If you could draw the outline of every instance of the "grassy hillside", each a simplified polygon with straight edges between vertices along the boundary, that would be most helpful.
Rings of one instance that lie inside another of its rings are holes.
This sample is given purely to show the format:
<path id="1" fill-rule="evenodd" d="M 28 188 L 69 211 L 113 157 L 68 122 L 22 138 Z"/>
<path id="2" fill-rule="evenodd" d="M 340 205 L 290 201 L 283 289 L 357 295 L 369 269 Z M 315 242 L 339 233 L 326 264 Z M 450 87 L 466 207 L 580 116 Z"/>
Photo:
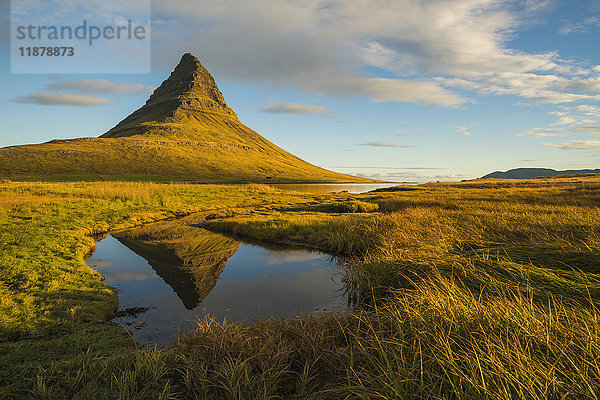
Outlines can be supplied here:
<path id="1" fill-rule="evenodd" d="M 372 180 L 335 173 L 312 165 L 272 145 L 272 148 L 256 148 L 242 145 L 195 141 L 161 136 L 136 136 L 116 138 L 87 138 L 68 140 L 56 140 L 42 144 L 16 146 L 0 149 L 0 176 L 16 180 L 118 180 L 175 181 L 179 180 L 210 183 L 221 182 L 371 182 Z"/>
<path id="2" fill-rule="evenodd" d="M 594 399 L 600 396 L 600 197 L 600 178 L 591 176 L 524 181 L 479 180 L 455 184 L 433 184 L 362 195 L 320 195 L 285 193 L 259 185 L 238 186 L 168 185 L 129 183 L 0 184 L 1 307 L 0 312 L 0 398 L 100 398 L 313 399 L 317 398 L 506 399 Z M 190 220 L 200 221 L 210 212 L 210 229 L 266 240 L 304 243 L 348 256 L 347 288 L 363 306 L 343 315 L 307 316 L 285 321 L 276 320 L 243 326 L 204 321 L 169 348 L 138 350 L 121 329 L 105 322 L 116 306 L 116 296 L 82 260 L 93 244 L 90 234 L 161 218 L 188 215 L 177 229 L 174 225 L 172 249 L 184 255 Z"/>

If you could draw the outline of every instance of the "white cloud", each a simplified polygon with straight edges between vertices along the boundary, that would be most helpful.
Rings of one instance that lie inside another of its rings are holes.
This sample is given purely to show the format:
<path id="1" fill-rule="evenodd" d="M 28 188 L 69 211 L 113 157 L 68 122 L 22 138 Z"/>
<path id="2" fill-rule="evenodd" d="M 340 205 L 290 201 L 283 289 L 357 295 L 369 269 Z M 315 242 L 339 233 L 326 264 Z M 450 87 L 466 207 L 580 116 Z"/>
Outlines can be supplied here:
<path id="1" fill-rule="evenodd" d="M 82 94 L 108 93 L 113 94 L 140 94 L 149 95 L 156 87 L 140 84 L 136 84 L 121 82 L 114 82 L 103 79 L 99 79 L 97 80 L 76 80 L 57 83 L 50 83 L 46 85 L 46 90 L 55 92 L 66 91 L 74 92 Z"/>
<path id="2" fill-rule="evenodd" d="M 382 147 L 401 148 L 413 148 L 417 146 L 411 145 L 402 145 L 385 142 L 379 141 L 373 141 L 371 142 L 361 144 L 361 145 L 377 147 Z"/>
<path id="3" fill-rule="evenodd" d="M 355 79 L 330 85 L 330 90 L 334 93 L 342 95 L 346 94 L 350 95 L 355 94 L 368 96 L 371 101 L 376 102 L 408 102 L 432 105 L 453 106 L 464 104 L 467 100 L 445 89 L 436 82 L 421 80 L 410 80 L 379 78 L 369 78 L 367 79 Z"/>
<path id="4" fill-rule="evenodd" d="M 18 97 L 12 101 L 23 103 L 42 105 L 50 105 L 73 106 L 84 107 L 114 104 L 115 102 L 107 98 L 68 93 L 56 93 L 41 92 L 37 93 L 33 93 Z"/>
<path id="5" fill-rule="evenodd" d="M 600 18 L 593 16 L 585 18 L 580 22 L 575 23 L 568 21 L 563 21 L 563 25 L 561 27 L 558 32 L 562 35 L 567 35 L 573 33 L 588 33 L 591 29 L 600 27 Z"/>
<path id="6" fill-rule="evenodd" d="M 457 106 L 469 100 L 451 88 L 476 90 L 481 94 L 513 95 L 540 102 L 558 103 L 598 99 L 600 92 L 597 76 L 581 80 L 576 74 L 595 73 L 591 68 L 587 71 L 564 60 L 555 52 L 528 53 L 510 48 L 508 44 L 514 33 L 548 5 L 549 1 L 477 0 L 433 0 L 425 2 L 414 0 L 333 0 L 326 2 L 319 0 L 296 1 L 260 0 L 241 2 L 234 0 L 207 0 L 196 2 L 175 0 L 158 2 L 153 10 L 156 19 L 153 28 L 157 60 L 169 63 L 185 51 L 192 51 L 220 77 L 261 85 L 285 87 L 291 86 L 318 95 L 341 96 L 366 96 L 375 102 L 388 101 L 411 102 L 444 106 Z M 382 68 L 395 74 L 398 79 L 380 78 L 361 71 L 367 66 Z"/>
<path id="7" fill-rule="evenodd" d="M 577 76 L 568 78 L 553 74 L 507 72 L 503 72 L 473 79 L 467 83 L 463 80 L 454 78 L 448 79 L 439 78 L 439 82 L 444 82 L 448 85 L 466 89 L 477 89 L 480 94 L 487 95 L 512 95 L 537 102 L 554 104 L 567 103 L 583 100 L 600 100 L 600 87 L 598 77 L 583 79 Z M 575 75 L 581 71 L 576 70 L 568 71 L 568 67 L 555 65 L 555 72 L 567 68 L 564 72 L 569 72 Z"/>
<path id="8" fill-rule="evenodd" d="M 453 130 L 457 133 L 459 133 L 465 136 L 467 136 L 471 134 L 466 126 L 453 126 Z"/>
<path id="9" fill-rule="evenodd" d="M 596 135 L 600 133 L 600 125 L 583 125 L 575 127 L 576 132 L 583 132 Z"/>
<path id="10" fill-rule="evenodd" d="M 586 115 L 596 117 L 600 117 L 600 107 L 586 104 L 582 105 L 579 105 L 573 108 L 573 109 Z"/>
<path id="11" fill-rule="evenodd" d="M 558 103 L 600 99 L 600 69 L 593 65 L 586 69 L 552 51 L 524 52 L 510 47 L 511 40 L 520 29 L 532 23 L 553 2 L 549 0 L 394 0 L 308 0 L 300 1 L 256 0 L 249 2 L 234 0 L 158 0 L 153 2 L 153 49 L 154 65 L 167 69 L 185 52 L 190 51 L 199 57 L 219 79 L 229 79 L 266 87 L 293 87 L 316 95 L 337 96 L 364 96 L 375 102 L 408 102 L 441 106 L 459 106 L 469 101 L 469 95 L 456 91 L 466 89 L 484 95 L 512 95 L 539 102 Z M 79 80 L 82 89 L 73 89 L 82 94 L 133 90 L 129 88 L 86 86 Z M 382 78 L 363 71 L 370 66 L 386 69 L 398 78 Z M 588 17 L 579 23 L 588 26 L 598 25 L 598 18 Z"/>
<path id="12" fill-rule="evenodd" d="M 570 116 L 564 116 L 559 118 L 553 123 L 549 125 L 553 126 L 562 125 L 575 123 L 576 121 L 576 119 Z"/>
<path id="13" fill-rule="evenodd" d="M 559 135 L 555 133 L 534 132 L 529 132 L 531 133 L 518 133 L 515 135 L 513 136 L 522 137 L 554 137 Z"/>
<path id="14" fill-rule="evenodd" d="M 528 130 L 525 133 L 513 135 L 523 137 L 547 137 L 573 135 L 600 135 L 600 107 L 587 104 L 572 106 L 561 106 L 556 110 L 549 114 L 560 117 L 546 127 L 538 127 Z"/>
<path id="15" fill-rule="evenodd" d="M 544 143 L 544 145 L 564 150 L 600 150 L 600 140 L 572 140 L 562 143 Z"/>
<path id="16" fill-rule="evenodd" d="M 154 89 L 154 87 L 140 84 L 134 84 L 122 82 L 113 82 L 102 79 L 96 80 L 76 80 L 61 82 L 49 83 L 45 85 L 46 91 L 42 92 L 32 93 L 17 97 L 12 101 L 24 103 L 43 105 L 54 105 L 86 107 L 113 104 L 118 102 L 104 97 L 92 96 L 89 94 L 112 94 L 121 95 L 134 94 L 149 95 Z"/>
<path id="17" fill-rule="evenodd" d="M 253 107 L 254 109 L 268 113 L 283 114 L 312 114 L 321 116 L 327 118 L 341 118 L 341 116 L 337 116 L 330 113 L 327 107 L 312 105 L 303 103 L 281 102 L 269 100 L 266 105 Z"/>
<path id="18" fill-rule="evenodd" d="M 522 137 L 554 137 L 559 135 L 557 133 L 545 132 L 539 132 L 534 130 L 521 134 L 516 134 L 513 136 Z"/>

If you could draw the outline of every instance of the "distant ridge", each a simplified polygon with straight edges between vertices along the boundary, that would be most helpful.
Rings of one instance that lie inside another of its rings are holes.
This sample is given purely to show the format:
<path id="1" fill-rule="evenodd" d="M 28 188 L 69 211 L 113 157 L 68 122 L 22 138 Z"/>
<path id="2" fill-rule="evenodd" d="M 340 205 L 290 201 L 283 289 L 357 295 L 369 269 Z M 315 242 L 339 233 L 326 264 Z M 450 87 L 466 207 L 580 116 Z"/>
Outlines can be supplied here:
<path id="1" fill-rule="evenodd" d="M 280 148 L 239 121 L 237 115 L 227 104 L 214 79 L 198 59 L 187 52 L 169 77 L 157 88 L 144 105 L 98 138 L 84 138 L 64 140 L 53 140 L 47 143 L 0 148 L 0 177 L 15 179 L 88 180 L 102 179 L 171 181 L 176 180 L 211 183 L 242 182 L 375 182 L 375 180 L 340 174 L 312 165 Z"/>
<path id="2" fill-rule="evenodd" d="M 516 168 L 504 172 L 498 171 L 493 172 L 482 177 L 482 179 L 490 178 L 505 179 L 529 179 L 543 177 L 550 177 L 568 175 L 586 174 L 595 173 L 600 173 L 600 169 L 565 170 L 560 171 L 546 168 Z"/>

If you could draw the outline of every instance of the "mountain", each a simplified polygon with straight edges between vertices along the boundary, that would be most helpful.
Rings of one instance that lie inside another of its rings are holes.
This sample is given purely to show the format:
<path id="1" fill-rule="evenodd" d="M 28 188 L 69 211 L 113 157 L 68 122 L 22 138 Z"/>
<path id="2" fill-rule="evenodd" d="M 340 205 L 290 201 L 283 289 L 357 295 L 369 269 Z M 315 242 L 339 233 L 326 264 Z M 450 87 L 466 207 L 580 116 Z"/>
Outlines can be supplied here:
<path id="1" fill-rule="evenodd" d="M 505 172 L 497 171 L 483 176 L 482 179 L 490 178 L 505 179 L 529 179 L 541 177 L 548 177 L 568 175 L 572 175 L 596 173 L 600 173 L 600 169 L 567 170 L 559 171 L 553 169 L 543 168 L 519 168 L 515 169 L 512 169 Z"/>
<path id="2" fill-rule="evenodd" d="M 274 145 L 241 123 L 232 109 L 228 107 L 213 78 L 196 57 L 188 53 L 184 54 L 180 62 L 172 73 L 150 97 L 144 106 L 134 112 L 106 133 L 99 137 L 104 138 L 132 137 L 138 135 L 157 136 L 233 145 L 251 145 L 271 150 L 275 149 Z"/>
<path id="3" fill-rule="evenodd" d="M 13 146 L 0 149 L 0 176 L 15 179 L 55 179 L 60 180 L 105 179 L 178 180 L 201 182 L 372 182 L 372 180 L 340 174 L 310 164 L 280 148 L 240 122 L 236 114 L 226 103 L 214 79 L 197 58 L 188 53 L 183 56 L 173 72 L 154 92 L 143 106 L 98 138 L 87 138 L 56 140 L 40 144 Z"/>

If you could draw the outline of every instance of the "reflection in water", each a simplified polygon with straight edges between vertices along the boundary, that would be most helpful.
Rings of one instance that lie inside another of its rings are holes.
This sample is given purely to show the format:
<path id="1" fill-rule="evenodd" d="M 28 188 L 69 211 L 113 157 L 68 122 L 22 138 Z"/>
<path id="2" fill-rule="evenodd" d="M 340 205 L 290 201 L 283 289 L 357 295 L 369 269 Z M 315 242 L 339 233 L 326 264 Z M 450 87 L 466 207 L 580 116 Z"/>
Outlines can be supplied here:
<path id="1" fill-rule="evenodd" d="M 236 241 L 226 237 L 203 231 L 199 236 L 205 239 L 202 246 L 196 243 L 192 251 L 185 255 L 183 259 L 177 256 L 175 251 L 159 241 L 150 241 L 129 238 L 124 235 L 117 236 L 118 240 L 128 248 L 145 259 L 155 272 L 159 276 L 173 289 L 182 302 L 186 309 L 191 310 L 198 306 L 214 287 L 229 258 L 235 254 L 241 242 Z M 218 249 L 214 247 L 215 241 L 219 245 Z"/>
<path id="2" fill-rule="evenodd" d="M 284 264 L 294 262 L 306 262 L 319 259 L 323 257 L 323 255 L 319 253 L 315 252 L 299 251 L 281 251 L 279 252 L 273 252 L 260 254 L 256 254 L 251 256 L 254 260 L 261 261 L 268 265 Z"/>
<path id="3" fill-rule="evenodd" d="M 151 307 L 148 311 L 137 316 L 116 318 L 115 322 L 128 326 L 138 342 L 163 344 L 176 336 L 178 332 L 194 328 L 194 321 L 207 315 L 220 320 L 247 322 L 266 317 L 288 318 L 303 313 L 342 309 L 346 307 L 346 298 L 343 292 L 340 271 L 329 255 L 302 248 L 289 249 L 265 247 L 243 243 L 237 240 L 196 227 L 164 223 L 116 234 L 97 243 L 95 253 L 87 262 L 104 276 L 106 284 L 118 288 L 120 308 Z"/>
<path id="4" fill-rule="evenodd" d="M 345 191 L 352 193 L 365 193 L 376 189 L 394 187 L 403 184 L 416 184 L 416 182 L 400 182 L 396 183 L 365 183 L 343 184 L 269 184 L 277 189 L 309 193 L 331 193 Z"/>

